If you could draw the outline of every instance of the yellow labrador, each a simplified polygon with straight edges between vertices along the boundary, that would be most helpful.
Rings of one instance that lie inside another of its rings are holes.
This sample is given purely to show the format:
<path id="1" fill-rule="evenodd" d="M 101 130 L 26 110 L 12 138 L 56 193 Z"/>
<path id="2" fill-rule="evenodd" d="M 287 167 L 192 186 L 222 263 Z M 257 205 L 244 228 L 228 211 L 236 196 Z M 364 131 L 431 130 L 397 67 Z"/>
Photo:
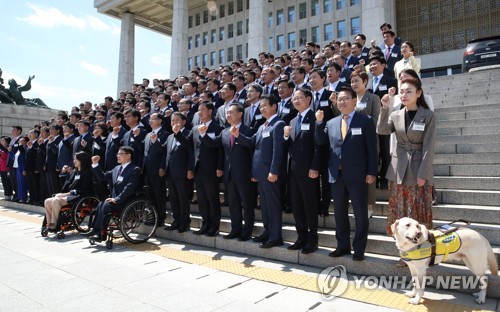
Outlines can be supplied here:
<path id="1" fill-rule="evenodd" d="M 437 254 L 435 258 L 435 263 L 440 263 L 444 256 L 448 259 L 462 260 L 473 274 L 478 278 L 486 282 L 480 283 L 479 292 L 473 294 L 476 298 L 475 303 L 482 304 L 485 302 L 487 283 L 485 276 L 488 268 L 495 277 L 498 273 L 498 266 L 492 249 L 488 241 L 480 233 L 468 228 L 461 228 L 454 232 L 458 238 L 457 250 L 445 255 Z M 398 248 L 401 254 L 409 254 L 418 246 L 423 244 L 428 240 L 429 232 L 425 226 L 410 218 L 403 218 L 396 221 L 391 227 Z M 429 256 L 421 259 L 406 261 L 411 273 L 414 282 L 413 289 L 407 296 L 410 297 L 409 303 L 414 304 L 419 304 L 423 296 L 425 287 L 424 279 L 431 260 Z"/>

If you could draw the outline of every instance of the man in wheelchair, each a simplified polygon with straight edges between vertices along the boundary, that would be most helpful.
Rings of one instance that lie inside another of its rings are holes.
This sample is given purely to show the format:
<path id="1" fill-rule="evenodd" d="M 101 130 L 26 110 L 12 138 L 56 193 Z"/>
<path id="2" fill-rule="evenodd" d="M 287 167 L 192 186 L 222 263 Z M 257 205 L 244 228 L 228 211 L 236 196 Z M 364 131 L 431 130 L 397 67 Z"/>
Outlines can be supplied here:
<path id="1" fill-rule="evenodd" d="M 109 180 L 111 187 L 110 197 L 97 206 L 95 216 L 91 225 L 92 230 L 87 233 L 80 234 L 94 241 L 103 241 L 107 239 L 107 234 L 106 232 L 111 215 L 114 212 L 122 210 L 127 200 L 133 196 L 137 190 L 140 178 L 140 169 L 131 163 L 134 151 L 132 147 L 127 146 L 123 146 L 119 148 L 117 155 L 118 166 L 111 170 L 105 173 L 99 168 L 99 164 L 100 156 L 92 156 L 92 170 L 98 180 L 102 181 Z"/>

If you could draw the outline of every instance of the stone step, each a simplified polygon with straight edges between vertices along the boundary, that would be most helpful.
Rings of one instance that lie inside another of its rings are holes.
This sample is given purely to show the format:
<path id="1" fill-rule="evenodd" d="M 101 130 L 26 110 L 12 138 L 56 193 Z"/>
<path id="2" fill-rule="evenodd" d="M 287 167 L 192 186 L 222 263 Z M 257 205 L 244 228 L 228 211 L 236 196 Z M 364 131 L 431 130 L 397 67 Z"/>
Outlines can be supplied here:
<path id="1" fill-rule="evenodd" d="M 438 201 L 441 203 L 453 204 L 470 205 L 495 206 L 500 206 L 500 191 L 474 190 L 447 189 L 446 189 L 437 189 L 438 197 Z M 494 222 L 498 222 L 498 218 Z"/>
<path id="2" fill-rule="evenodd" d="M 434 178 L 435 186 L 441 189 L 457 189 L 480 190 L 500 190 L 500 178 L 498 175 L 494 176 L 473 177 L 469 176 L 437 176 L 437 174 Z M 455 169 L 451 169 L 452 172 Z"/>
<path id="3" fill-rule="evenodd" d="M 437 118 L 438 122 L 442 120 L 456 120 L 477 119 L 479 120 L 485 117 L 490 118 L 498 118 L 500 115 L 500 109 L 498 110 L 492 110 L 472 112 L 457 112 L 439 113 L 437 114 Z"/>
<path id="4" fill-rule="evenodd" d="M 496 134 L 486 134 L 484 135 L 444 135 L 436 137 L 436 145 L 453 143 L 468 144 L 466 143 L 474 144 L 478 144 L 489 143 L 495 145 L 491 143 L 500 143 L 500 136 Z"/>
<path id="5" fill-rule="evenodd" d="M 500 144 L 490 144 L 486 143 L 480 144 L 459 144 L 440 142 L 436 144 L 435 151 L 436 154 L 474 154 L 476 155 L 482 153 L 500 153 Z"/>
<path id="6" fill-rule="evenodd" d="M 477 118 L 472 119 L 450 120 L 440 120 L 436 123 L 436 127 L 439 128 L 443 128 L 466 127 L 476 127 L 481 126 L 483 127 L 498 126 L 498 118 L 490 117 L 485 116 L 484 118 L 476 119 Z"/>
<path id="7" fill-rule="evenodd" d="M 435 163 L 434 168 L 434 172 L 435 176 L 448 176 L 487 177 L 496 177 L 500 176 L 500 165 L 496 164 L 476 165 L 450 165 L 442 164 L 436 165 Z M 500 188 L 497 188 L 498 191 Z"/>
<path id="8" fill-rule="evenodd" d="M 444 107 L 439 107 L 435 108 L 434 112 L 438 115 L 451 113 L 466 112 L 466 113 L 471 112 L 478 112 L 493 111 L 500 110 L 500 105 L 468 105 L 470 106 L 465 106 L 455 107 L 452 109 Z M 500 91 L 499 93 L 499 99 L 500 97 Z M 487 116 L 487 114 L 484 115 Z"/>
<path id="9" fill-rule="evenodd" d="M 338 258 L 332 258 L 327 255 L 332 251 L 328 248 L 320 247 L 317 251 L 311 254 L 304 255 L 297 251 L 290 251 L 285 248 L 291 243 L 286 243 L 285 246 L 268 249 L 259 248 L 257 243 L 251 242 L 240 242 L 236 240 L 228 240 L 224 239 L 220 236 L 212 237 L 196 237 L 190 233 L 182 233 L 161 231 L 156 234 L 160 237 L 176 241 L 182 242 L 235 252 L 243 254 L 305 265 L 324 269 L 325 268 L 339 265 L 343 265 L 350 274 L 354 274 L 368 276 L 394 276 L 410 278 L 411 276 L 407 268 L 398 268 L 395 264 L 399 257 L 367 253 L 365 256 L 365 261 L 357 262 L 352 261 L 351 257 L 346 256 Z M 471 276 L 471 274 L 465 266 L 445 263 L 434 267 L 426 272 L 428 276 L 432 276 L 435 281 L 438 277 L 451 276 Z M 500 298 L 500 277 L 489 275 L 487 295 L 493 298 Z M 461 291 L 472 292 L 466 290 L 460 289 Z"/>
<path id="10" fill-rule="evenodd" d="M 436 131 L 437 136 L 456 135 L 454 136 L 465 135 L 478 135 L 493 134 L 500 135 L 500 125 L 495 125 L 485 126 L 481 125 L 464 127 L 440 127 L 438 124 Z"/>
<path id="11" fill-rule="evenodd" d="M 435 154 L 434 161 L 434 165 L 445 164 L 486 164 L 500 164 L 500 153 L 485 153 L 481 154 Z"/>

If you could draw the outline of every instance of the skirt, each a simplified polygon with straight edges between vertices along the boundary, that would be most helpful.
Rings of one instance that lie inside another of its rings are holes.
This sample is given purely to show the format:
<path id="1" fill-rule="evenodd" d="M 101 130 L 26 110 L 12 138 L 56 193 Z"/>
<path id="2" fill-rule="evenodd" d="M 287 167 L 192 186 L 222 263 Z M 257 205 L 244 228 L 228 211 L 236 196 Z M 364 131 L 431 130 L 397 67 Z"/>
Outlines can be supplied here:
<path id="1" fill-rule="evenodd" d="M 397 220 L 404 217 L 408 217 L 413 219 L 424 225 L 430 230 L 432 227 L 432 185 L 426 185 L 422 186 L 412 185 L 412 186 L 397 184 L 391 181 L 389 187 L 390 188 L 389 209 L 387 220 L 386 232 L 389 236 L 393 235 L 391 228 L 391 225 Z"/>

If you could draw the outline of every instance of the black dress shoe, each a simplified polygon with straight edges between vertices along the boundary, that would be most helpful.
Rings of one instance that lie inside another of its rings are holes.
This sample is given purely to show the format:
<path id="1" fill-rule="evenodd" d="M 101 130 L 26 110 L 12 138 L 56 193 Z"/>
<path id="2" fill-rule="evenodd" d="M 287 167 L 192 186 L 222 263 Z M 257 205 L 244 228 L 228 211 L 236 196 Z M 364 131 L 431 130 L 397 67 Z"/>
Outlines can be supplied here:
<path id="1" fill-rule="evenodd" d="M 247 241 L 251 239 L 251 235 L 241 235 L 238 239 L 238 241 Z"/>
<path id="2" fill-rule="evenodd" d="M 215 228 L 211 228 L 213 229 L 208 230 L 205 235 L 209 237 L 215 237 L 219 232 L 219 230 Z"/>
<path id="3" fill-rule="evenodd" d="M 262 235 L 255 237 L 253 239 L 254 242 L 263 243 L 267 241 L 268 241 L 268 237 L 262 234 Z"/>
<path id="4" fill-rule="evenodd" d="M 202 226 L 199 230 L 193 231 L 193 234 L 198 235 L 202 235 L 207 233 L 209 229 L 209 227 L 207 226 Z"/>
<path id="5" fill-rule="evenodd" d="M 175 223 L 170 224 L 172 225 L 166 226 L 165 225 L 164 230 L 169 231 L 171 231 L 179 229 L 179 225 L 178 224 L 174 222 Z"/>
<path id="6" fill-rule="evenodd" d="M 258 246 L 261 248 L 266 249 L 278 246 L 282 246 L 284 244 L 282 240 L 270 240 L 268 241 L 263 243 Z"/>
<path id="7" fill-rule="evenodd" d="M 301 250 L 301 254 L 309 254 L 314 252 L 318 249 L 318 245 L 317 244 L 315 245 L 307 245 Z"/>
<path id="8" fill-rule="evenodd" d="M 107 239 L 107 235 L 105 234 L 101 235 L 98 234 L 91 236 L 88 238 L 94 241 L 100 242 L 108 240 Z"/>
<path id="9" fill-rule="evenodd" d="M 230 233 L 223 236 L 224 239 L 233 239 L 239 237 L 240 237 L 240 233 L 232 232 L 230 232 Z"/>
<path id="10" fill-rule="evenodd" d="M 363 261 L 365 259 L 364 256 L 365 255 L 355 254 L 353 256 L 353 261 Z"/>
<path id="11" fill-rule="evenodd" d="M 179 232 L 177 233 L 182 233 L 186 232 L 190 230 L 190 227 L 188 226 L 181 226 L 179 227 L 178 227 L 177 231 Z"/>
<path id="12" fill-rule="evenodd" d="M 386 179 L 381 179 L 380 182 L 379 189 L 386 189 L 390 188 L 388 186 L 388 180 Z"/>
<path id="13" fill-rule="evenodd" d="M 295 243 L 287 247 L 288 250 L 298 250 L 304 248 L 304 247 L 306 244 L 306 242 L 301 240 L 297 240 Z"/>
<path id="14" fill-rule="evenodd" d="M 97 231 L 93 229 L 88 232 L 86 233 L 80 233 L 80 236 L 87 237 L 88 237 L 98 234 L 98 231 Z"/>
<path id="15" fill-rule="evenodd" d="M 337 249 L 332 252 L 328 254 L 330 255 L 328 256 L 333 257 L 340 257 L 344 255 L 348 255 L 352 253 L 351 252 L 350 250 L 343 250 Z"/>

